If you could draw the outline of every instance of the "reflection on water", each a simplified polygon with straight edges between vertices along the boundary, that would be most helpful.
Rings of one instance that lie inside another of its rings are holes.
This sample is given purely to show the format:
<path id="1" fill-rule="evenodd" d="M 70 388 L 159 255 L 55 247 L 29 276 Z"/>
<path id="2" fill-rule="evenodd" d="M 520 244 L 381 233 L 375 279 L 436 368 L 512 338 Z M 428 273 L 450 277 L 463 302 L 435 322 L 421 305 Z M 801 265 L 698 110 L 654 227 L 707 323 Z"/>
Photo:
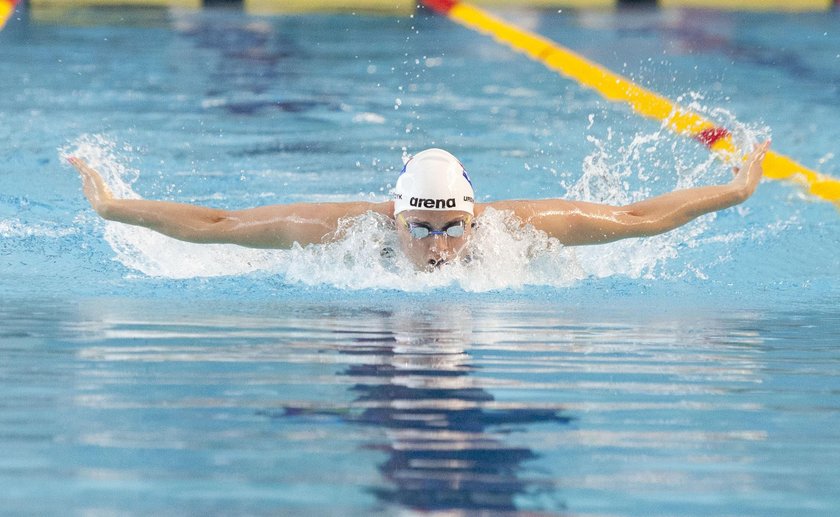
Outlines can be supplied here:
<path id="1" fill-rule="evenodd" d="M 537 457 L 530 448 L 507 445 L 503 436 L 511 431 L 510 426 L 522 426 L 539 422 L 567 423 L 570 419 L 556 411 L 524 408 L 492 409 L 484 407 L 495 399 L 492 394 L 472 383 L 468 374 L 474 369 L 468 355 L 471 318 L 469 310 L 424 312 L 389 315 L 397 331 L 374 337 L 356 337 L 340 353 L 364 357 L 362 362 L 352 364 L 340 374 L 354 380 L 352 390 L 357 396 L 349 408 L 362 407 L 361 412 L 338 412 L 346 423 L 375 427 L 384 431 L 382 441 L 368 445 L 386 453 L 389 458 L 378 467 L 392 487 L 373 490 L 380 500 L 422 510 L 515 510 L 515 496 L 538 489 L 519 477 L 522 462 Z M 280 417 L 296 418 L 310 411 L 303 408 L 288 407 Z"/>
<path id="2" fill-rule="evenodd" d="M 156 304 L 124 299 L 82 304 L 78 312 L 59 304 L 1 305 L 0 391 L 0 483 L 11 495 L 2 501 L 9 514 L 57 514 L 71 505 L 88 514 L 190 514 L 391 515 L 404 512 L 499 515 L 567 511 L 582 515 L 793 515 L 805 505 L 824 516 L 839 502 L 832 488 L 840 458 L 835 381 L 837 312 L 773 313 L 734 310 L 705 312 L 635 304 L 632 310 L 553 308 L 532 304 L 433 302 L 279 304 L 242 307 L 233 302 Z"/>

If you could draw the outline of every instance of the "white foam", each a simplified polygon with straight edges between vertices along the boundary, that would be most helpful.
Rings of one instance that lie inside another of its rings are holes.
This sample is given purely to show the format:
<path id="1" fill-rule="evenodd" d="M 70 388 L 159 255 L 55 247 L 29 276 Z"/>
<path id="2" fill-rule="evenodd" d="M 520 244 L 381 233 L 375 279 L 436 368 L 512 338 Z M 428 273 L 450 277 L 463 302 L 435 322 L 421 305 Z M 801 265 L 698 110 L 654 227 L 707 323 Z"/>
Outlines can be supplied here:
<path id="1" fill-rule="evenodd" d="M 383 249 L 399 250 L 392 220 L 387 217 L 371 213 L 346 222 L 349 228 L 343 240 L 320 246 L 292 249 L 286 273 L 287 280 L 311 285 L 325 284 L 352 289 L 370 288 L 421 291 L 450 286 L 455 286 L 467 291 L 484 291 L 508 288 L 518 288 L 527 285 L 568 285 L 582 276 L 570 250 L 562 247 L 558 242 L 535 230 L 519 228 L 518 222 L 508 213 L 487 209 L 470 243 L 471 261 L 446 265 L 433 272 L 418 271 L 400 252 L 383 257 Z"/>

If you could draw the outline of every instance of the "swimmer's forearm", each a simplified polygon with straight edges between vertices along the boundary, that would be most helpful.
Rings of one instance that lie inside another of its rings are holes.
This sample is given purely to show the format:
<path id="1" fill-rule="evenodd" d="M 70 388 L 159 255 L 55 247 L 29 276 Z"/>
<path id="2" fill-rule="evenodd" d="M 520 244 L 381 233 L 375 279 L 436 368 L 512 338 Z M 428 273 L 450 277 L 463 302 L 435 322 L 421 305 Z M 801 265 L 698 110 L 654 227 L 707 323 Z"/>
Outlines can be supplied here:
<path id="1" fill-rule="evenodd" d="M 693 188 L 669 193 L 623 207 L 629 221 L 633 237 L 642 237 L 655 235 L 669 231 L 681 226 L 705 214 L 731 207 L 744 202 L 751 194 L 747 189 L 731 183 L 726 185 Z"/>
<path id="2" fill-rule="evenodd" d="M 168 236 L 188 242 L 203 243 L 220 242 L 222 237 L 219 231 L 213 231 L 214 226 L 225 219 L 225 211 L 217 209 L 174 202 L 126 199 L 111 199 L 96 206 L 97 213 L 105 219 L 112 221 L 148 228 Z"/>
<path id="3" fill-rule="evenodd" d="M 213 242 L 214 235 L 208 231 L 225 213 L 215 209 L 172 202 L 124 199 L 115 199 L 99 173 L 80 158 L 69 157 L 68 161 L 76 168 L 82 178 L 84 194 L 95 211 L 105 219 L 148 228 L 177 239 L 192 242 Z"/>
<path id="4" fill-rule="evenodd" d="M 734 206 L 743 202 L 753 194 L 763 174 L 762 162 L 771 142 L 767 141 L 756 146 L 751 153 L 746 156 L 743 165 L 736 169 L 736 177 L 727 185 L 692 188 L 663 195 L 623 207 L 644 229 L 640 236 L 656 235 L 676 228 L 702 215 Z"/>

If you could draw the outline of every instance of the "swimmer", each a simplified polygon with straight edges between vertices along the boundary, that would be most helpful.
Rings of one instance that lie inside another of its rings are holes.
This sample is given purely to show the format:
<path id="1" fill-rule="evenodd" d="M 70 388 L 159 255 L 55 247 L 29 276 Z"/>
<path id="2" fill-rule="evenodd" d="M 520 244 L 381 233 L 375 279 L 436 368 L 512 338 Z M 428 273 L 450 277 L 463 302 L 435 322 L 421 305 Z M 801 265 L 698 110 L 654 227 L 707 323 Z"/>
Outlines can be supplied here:
<path id="1" fill-rule="evenodd" d="M 676 191 L 624 206 L 617 206 L 561 199 L 509 200 L 476 204 L 472 183 L 463 166 L 452 154 L 440 149 L 429 149 L 418 153 L 407 162 L 396 183 L 393 201 L 378 202 L 301 203 L 265 206 L 241 210 L 225 210 L 172 202 L 128 199 L 115 199 L 99 173 L 80 159 L 71 157 L 69 161 L 81 174 L 84 194 L 95 211 L 105 219 L 148 228 L 176 239 L 196 243 L 226 243 L 255 248 L 289 248 L 295 243 L 302 245 L 325 243 L 340 238 L 338 230 L 340 220 L 374 212 L 394 219 L 401 250 L 419 269 L 433 270 L 440 265 L 466 259 L 466 247 L 475 224 L 487 208 L 511 212 L 524 225 L 530 225 L 567 246 L 603 244 L 622 239 L 652 236 L 672 230 L 704 214 L 740 204 L 753 194 L 763 173 L 761 163 L 770 145 L 768 140 L 748 154 L 730 182 L 723 185 L 699 187 Z"/>

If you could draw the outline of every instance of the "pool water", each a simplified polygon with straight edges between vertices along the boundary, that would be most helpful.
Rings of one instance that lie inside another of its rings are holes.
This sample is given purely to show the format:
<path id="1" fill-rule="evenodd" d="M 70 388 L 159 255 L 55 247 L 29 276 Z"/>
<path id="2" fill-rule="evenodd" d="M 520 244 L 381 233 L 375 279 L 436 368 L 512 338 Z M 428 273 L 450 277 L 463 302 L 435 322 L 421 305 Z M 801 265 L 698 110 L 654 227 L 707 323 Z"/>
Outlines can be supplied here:
<path id="1" fill-rule="evenodd" d="M 573 249 L 513 226 L 504 213 L 489 213 L 473 245 L 476 260 L 428 275 L 378 253 L 392 240 L 390 222 L 369 215 L 348 223 L 354 231 L 341 242 L 286 251 L 191 245 L 96 218 L 81 195 L 78 177 L 62 160 L 69 154 L 84 157 L 101 170 L 117 194 L 233 208 L 301 201 L 385 199 L 405 156 L 429 146 L 445 147 L 461 158 L 475 182 L 479 200 L 560 196 L 619 204 L 682 187 L 725 182 L 732 174 L 696 143 L 682 139 L 485 38 L 437 17 L 304 16 L 252 17 L 233 11 L 107 10 L 60 25 L 23 16 L 0 33 L 0 164 L 0 437 L 0 507 L 10 514 L 202 514 L 385 515 L 423 513 L 619 515 L 835 515 L 840 505 L 840 277 L 840 212 L 789 184 L 765 181 L 747 203 L 655 238 Z M 837 14 L 789 15 L 667 10 L 594 11 L 498 11 L 505 19 L 539 32 L 727 126 L 744 147 L 772 135 L 774 149 L 824 173 L 840 176 L 837 154 L 840 36 Z"/>

